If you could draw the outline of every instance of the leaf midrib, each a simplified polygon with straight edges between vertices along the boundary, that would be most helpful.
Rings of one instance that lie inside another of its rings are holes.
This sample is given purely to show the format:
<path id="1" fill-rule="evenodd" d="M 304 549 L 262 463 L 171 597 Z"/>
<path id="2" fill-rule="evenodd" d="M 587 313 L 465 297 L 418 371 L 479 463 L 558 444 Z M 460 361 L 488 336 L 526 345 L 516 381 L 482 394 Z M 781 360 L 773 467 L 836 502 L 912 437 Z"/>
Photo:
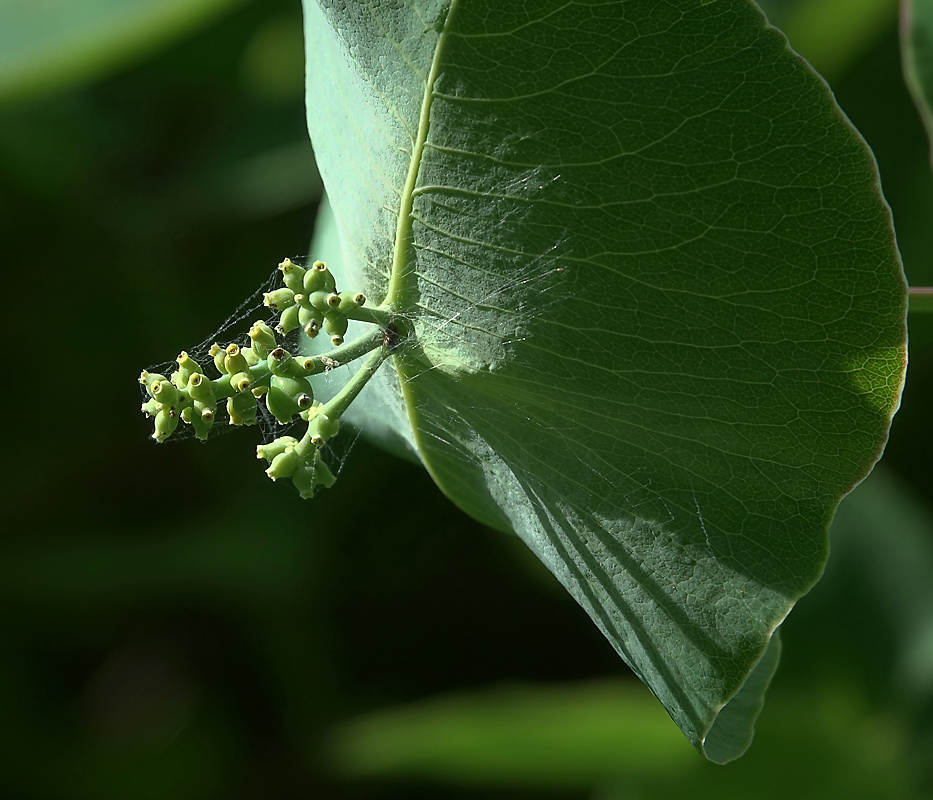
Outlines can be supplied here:
<path id="1" fill-rule="evenodd" d="M 425 88 L 417 129 L 407 176 L 400 198 L 400 205 L 395 238 L 393 258 L 388 290 L 382 304 L 401 310 L 406 310 L 411 279 L 405 280 L 412 273 L 408 268 L 409 253 L 412 234 L 414 194 L 430 125 L 430 112 L 434 97 L 434 87 L 439 73 L 442 56 L 453 17 L 460 0 L 451 0 L 442 29 L 439 34 Z"/>
<path id="2" fill-rule="evenodd" d="M 430 112 L 434 97 L 434 88 L 439 72 L 444 49 L 459 0 L 451 0 L 435 49 L 430 70 L 425 83 L 425 89 L 407 177 L 400 198 L 400 204 L 394 246 L 393 259 L 388 289 L 382 304 L 403 313 L 413 308 L 415 271 L 409 268 L 410 247 L 412 236 L 414 195 L 430 125 Z M 404 353 L 396 353 L 391 360 L 397 375 L 413 441 L 423 465 L 439 489 L 454 503 L 458 504 L 454 494 L 447 486 L 429 459 L 427 445 L 420 421 L 412 380 L 419 371 Z"/>

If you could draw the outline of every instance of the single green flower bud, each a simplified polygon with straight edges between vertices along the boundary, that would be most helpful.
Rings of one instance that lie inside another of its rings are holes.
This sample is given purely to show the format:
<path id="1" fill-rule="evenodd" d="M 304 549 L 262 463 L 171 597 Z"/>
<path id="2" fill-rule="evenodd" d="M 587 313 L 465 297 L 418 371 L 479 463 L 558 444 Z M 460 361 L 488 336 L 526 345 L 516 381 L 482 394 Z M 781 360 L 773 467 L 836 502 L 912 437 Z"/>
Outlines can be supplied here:
<path id="1" fill-rule="evenodd" d="M 195 403 L 195 405 L 187 407 L 181 412 L 181 419 L 186 423 L 192 426 L 198 439 L 202 441 L 206 441 L 214 420 L 214 413 L 213 409 L 205 407 L 203 403 Z"/>
<path id="2" fill-rule="evenodd" d="M 296 306 L 291 306 L 283 311 L 281 315 L 277 326 L 277 330 L 284 335 L 299 327 L 299 308 Z"/>
<path id="3" fill-rule="evenodd" d="M 147 419 L 148 418 L 156 415 L 161 408 L 161 403 L 151 397 L 146 403 L 142 404 L 141 409 Z"/>
<path id="4" fill-rule="evenodd" d="M 237 344 L 229 344 L 225 351 L 226 355 L 224 361 L 225 372 L 232 375 L 239 373 L 248 371 L 250 365 Z"/>
<path id="5" fill-rule="evenodd" d="M 266 358 L 271 350 L 275 349 L 278 345 L 274 332 L 264 321 L 258 319 L 249 330 L 249 336 L 252 341 L 251 349 L 261 358 Z"/>
<path id="6" fill-rule="evenodd" d="M 255 366 L 261 362 L 265 357 L 261 359 L 250 346 L 240 348 L 240 351 L 246 360 L 248 365 L 251 367 Z"/>
<path id="7" fill-rule="evenodd" d="M 228 374 L 225 365 L 226 352 L 218 343 L 213 343 L 209 351 L 209 354 L 213 359 L 215 366 L 221 375 Z"/>
<path id="8" fill-rule="evenodd" d="M 325 369 L 323 363 L 311 356 L 299 356 L 294 359 L 294 368 L 290 374 L 299 377 L 305 377 L 323 372 Z"/>
<path id="9" fill-rule="evenodd" d="M 266 397 L 266 405 L 269 411 L 280 423 L 285 424 L 291 421 L 294 416 L 303 410 L 311 407 L 313 400 L 313 392 L 310 384 L 306 378 L 292 377 L 274 375 L 271 379 L 268 393 Z"/>
<path id="10" fill-rule="evenodd" d="M 339 418 L 332 419 L 319 411 L 314 417 L 310 419 L 308 431 L 312 442 L 316 447 L 320 447 L 337 433 L 339 429 Z"/>
<path id="11" fill-rule="evenodd" d="M 233 375 L 230 380 L 230 384 L 234 391 L 238 393 L 246 392 L 248 390 L 252 387 L 253 381 L 251 374 L 247 371 L 243 371 Z"/>
<path id="12" fill-rule="evenodd" d="M 346 291 L 338 294 L 339 302 L 336 309 L 344 313 L 350 310 L 365 305 L 366 299 L 362 293 L 357 293 Z"/>
<path id="13" fill-rule="evenodd" d="M 172 374 L 172 383 L 179 389 L 186 389 L 190 375 L 203 372 L 200 365 L 189 356 L 187 352 L 182 351 L 176 359 L 179 368 Z"/>
<path id="14" fill-rule="evenodd" d="M 206 441 L 215 418 L 215 414 L 213 408 L 203 407 L 202 403 L 196 403 L 193 408 L 185 409 L 185 411 L 190 413 L 190 422 L 197 438 L 202 441 Z"/>
<path id="15" fill-rule="evenodd" d="M 307 269 L 304 275 L 303 284 L 304 291 L 309 294 L 318 291 L 326 291 L 333 286 L 328 286 L 329 280 L 332 282 L 333 278 L 328 271 L 325 263 L 320 261 L 315 261 L 310 268 Z"/>
<path id="16" fill-rule="evenodd" d="M 213 388 L 210 380 L 201 373 L 194 373 L 189 378 L 187 388 L 187 392 L 194 400 L 198 401 L 213 402 L 214 398 Z"/>
<path id="17" fill-rule="evenodd" d="M 315 451 L 313 464 L 301 466 L 292 473 L 292 480 L 302 499 L 311 499 L 319 486 L 330 487 L 335 483 L 335 477 L 320 455 L 320 451 Z"/>
<path id="18" fill-rule="evenodd" d="M 323 312 L 315 308 L 301 307 L 299 310 L 299 322 L 302 328 L 306 329 L 309 324 L 313 322 L 316 324 L 312 327 L 318 330 L 320 329 L 324 316 Z"/>
<path id="19" fill-rule="evenodd" d="M 294 416 L 300 412 L 299 404 L 288 393 L 277 388 L 274 385 L 270 387 L 265 399 L 267 409 L 280 423 L 285 424 L 291 422 Z"/>
<path id="20" fill-rule="evenodd" d="M 329 298 L 337 295 L 333 295 L 329 292 L 323 291 L 318 291 L 308 295 L 308 302 L 310 306 L 323 313 L 331 309 L 331 305 L 329 303 Z"/>
<path id="21" fill-rule="evenodd" d="M 294 448 L 288 448 L 282 453 L 276 456 L 266 470 L 266 473 L 273 481 L 281 478 L 290 476 L 295 470 L 303 465 L 303 459 L 296 452 Z"/>
<path id="22" fill-rule="evenodd" d="M 229 416 L 230 425 L 243 425 L 247 426 L 255 424 L 256 420 L 257 406 L 257 399 L 249 392 L 244 391 L 236 394 L 227 399 L 227 412 Z"/>
<path id="23" fill-rule="evenodd" d="M 294 291 L 286 286 L 270 292 L 264 293 L 263 304 L 275 310 L 284 310 L 294 305 Z"/>
<path id="24" fill-rule="evenodd" d="M 203 421 L 213 423 L 216 416 L 216 402 L 199 401 L 195 401 L 193 406 L 200 415 Z"/>
<path id="25" fill-rule="evenodd" d="M 160 443 L 170 437 L 177 427 L 179 422 L 179 415 L 164 408 L 155 415 L 155 429 L 151 438 Z"/>
<path id="26" fill-rule="evenodd" d="M 179 402 L 179 393 L 176 387 L 168 380 L 155 381 L 151 386 L 151 391 L 153 398 L 157 400 L 163 407 L 169 408 Z"/>
<path id="27" fill-rule="evenodd" d="M 283 275 L 283 281 L 286 287 L 297 293 L 302 291 L 303 276 L 307 271 L 287 258 L 277 266 Z"/>
<path id="28" fill-rule="evenodd" d="M 294 359 L 288 351 L 280 347 L 271 351 L 267 359 L 267 365 L 270 371 L 274 375 L 290 375 Z"/>
<path id="29" fill-rule="evenodd" d="M 304 394 L 313 395 L 313 391 L 310 383 L 307 378 L 291 375 L 287 376 L 275 375 L 270 379 L 270 388 L 280 390 L 293 399 L 297 400 L 298 396 Z"/>
<path id="30" fill-rule="evenodd" d="M 139 382 L 146 387 L 147 392 L 152 398 L 153 394 L 153 384 L 166 380 L 165 376 L 143 370 L 139 378 Z"/>
<path id="31" fill-rule="evenodd" d="M 258 446 L 257 449 L 257 457 L 271 462 L 277 456 L 298 443 L 296 438 L 288 436 L 284 436 L 278 438 L 267 444 Z"/>
<path id="32" fill-rule="evenodd" d="M 330 311 L 325 315 L 324 322 L 324 329 L 331 337 L 331 341 L 336 347 L 343 343 L 345 335 L 348 329 L 348 318 L 338 311 Z"/>

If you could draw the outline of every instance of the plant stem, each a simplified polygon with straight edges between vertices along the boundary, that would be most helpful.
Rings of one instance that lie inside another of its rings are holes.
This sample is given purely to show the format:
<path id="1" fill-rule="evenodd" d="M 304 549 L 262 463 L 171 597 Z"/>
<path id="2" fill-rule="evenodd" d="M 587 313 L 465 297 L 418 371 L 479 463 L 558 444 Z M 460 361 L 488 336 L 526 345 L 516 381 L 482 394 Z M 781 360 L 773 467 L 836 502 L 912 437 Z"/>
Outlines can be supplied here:
<path id="1" fill-rule="evenodd" d="M 356 373 L 338 393 L 322 407 L 321 412 L 330 418 L 339 418 L 345 411 L 362 390 L 388 354 L 385 348 L 380 348 L 369 356 Z"/>
<path id="2" fill-rule="evenodd" d="M 336 366 L 342 366 L 359 358 L 382 344 L 385 337 L 383 330 L 379 330 L 374 333 L 368 333 L 352 341 L 339 346 L 325 353 L 315 355 L 312 357 L 323 364 L 325 369 L 329 366 L 326 362 L 337 362 Z"/>
<path id="3" fill-rule="evenodd" d="M 351 320 L 371 323 L 384 328 L 394 320 L 395 312 L 385 306 L 373 307 L 362 306 L 351 308 L 344 312 L 346 317 Z"/>
<path id="4" fill-rule="evenodd" d="M 373 351 L 355 374 L 335 397 L 321 407 L 319 412 L 331 420 L 338 420 L 352 402 L 359 394 L 389 354 L 385 347 L 380 347 Z M 307 458 L 313 451 L 315 446 L 312 440 L 312 429 L 310 424 L 309 428 L 295 448 L 296 453 L 303 458 Z"/>

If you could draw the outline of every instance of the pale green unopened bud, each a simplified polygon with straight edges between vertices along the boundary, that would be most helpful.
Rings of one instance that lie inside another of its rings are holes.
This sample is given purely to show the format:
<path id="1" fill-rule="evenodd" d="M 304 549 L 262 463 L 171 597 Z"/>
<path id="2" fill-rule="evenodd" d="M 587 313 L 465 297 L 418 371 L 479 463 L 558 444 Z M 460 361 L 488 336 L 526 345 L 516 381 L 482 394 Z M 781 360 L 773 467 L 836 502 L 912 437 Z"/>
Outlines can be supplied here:
<path id="1" fill-rule="evenodd" d="M 326 314 L 324 320 L 324 330 L 330 335 L 332 343 L 337 346 L 343 343 L 345 335 L 348 329 L 348 319 L 340 311 L 331 311 Z"/>
<path id="2" fill-rule="evenodd" d="M 303 459 L 295 452 L 294 448 L 289 448 L 275 457 L 265 472 L 272 480 L 290 476 L 295 470 L 303 465 Z"/>
<path id="3" fill-rule="evenodd" d="M 339 419 L 332 419 L 324 414 L 319 412 L 310 421 L 308 430 L 312 443 L 318 448 L 335 435 L 339 429 Z"/>
<path id="4" fill-rule="evenodd" d="M 305 377 L 299 377 L 274 375 L 270 381 L 270 388 L 283 392 L 290 397 L 294 399 L 303 394 L 313 395 L 313 391 L 310 382 Z"/>
<path id="5" fill-rule="evenodd" d="M 181 413 L 181 417 L 184 422 L 191 425 L 195 432 L 196 437 L 202 441 L 206 441 L 214 420 L 214 414 L 213 409 L 204 407 L 203 403 L 197 403 L 193 406 L 186 407 Z"/>
<path id="6" fill-rule="evenodd" d="M 224 364 L 226 356 L 226 352 L 218 343 L 213 343 L 209 351 L 209 354 L 213 359 L 216 368 L 222 374 L 228 374 Z"/>
<path id="7" fill-rule="evenodd" d="M 338 294 L 339 302 L 337 306 L 338 310 L 344 313 L 352 309 L 365 305 L 366 299 L 362 293 L 357 293 L 346 291 Z"/>
<path id="8" fill-rule="evenodd" d="M 271 462 L 278 455 L 285 452 L 285 450 L 297 444 L 298 440 L 293 437 L 287 436 L 277 438 L 268 444 L 257 446 L 257 457 Z"/>
<path id="9" fill-rule="evenodd" d="M 323 312 L 315 308 L 311 308 L 302 306 L 299 310 L 299 323 L 306 331 L 309 326 L 314 330 L 320 330 L 324 316 Z"/>
<path id="10" fill-rule="evenodd" d="M 209 379 L 201 373 L 194 373 L 189 378 L 187 388 L 188 394 L 195 400 L 199 400 L 209 402 L 213 402 L 214 398 L 213 388 Z"/>
<path id="11" fill-rule="evenodd" d="M 264 293 L 264 305 L 275 310 L 284 310 L 294 305 L 294 291 L 286 286 L 270 292 Z"/>
<path id="12" fill-rule="evenodd" d="M 296 306 L 291 306 L 283 311 L 280 317 L 277 329 L 284 335 L 299 327 L 299 308 Z"/>
<path id="13" fill-rule="evenodd" d="M 267 410 L 281 423 L 284 424 L 291 422 L 294 416 L 301 411 L 296 401 L 286 393 L 271 386 L 265 398 Z"/>
<path id="14" fill-rule="evenodd" d="M 179 416 L 164 408 L 155 415 L 155 429 L 152 438 L 160 443 L 170 437 L 177 427 L 179 422 Z"/>
<path id="15" fill-rule="evenodd" d="M 257 402 L 255 397 L 249 392 L 245 391 L 234 395 L 227 400 L 227 411 L 229 418 L 230 424 L 247 426 L 255 424 L 256 420 L 257 406 Z"/>
<path id="16" fill-rule="evenodd" d="M 249 364 L 239 347 L 235 344 L 231 344 L 225 349 L 224 368 L 225 372 L 232 375 L 239 373 L 248 371 Z"/>
<path id="17" fill-rule="evenodd" d="M 313 357 L 309 356 L 304 357 L 300 356 L 294 359 L 294 368 L 291 374 L 297 377 L 306 377 L 324 371 L 323 365 Z"/>
<path id="18" fill-rule="evenodd" d="M 329 302 L 329 297 L 337 297 L 337 302 L 339 305 L 339 298 L 338 296 L 326 291 L 317 291 L 308 295 L 308 304 L 315 309 L 323 313 L 331 309 L 331 306 Z"/>
<path id="19" fill-rule="evenodd" d="M 179 394 L 177 388 L 168 380 L 155 381 L 151 386 L 151 392 L 153 397 L 164 407 L 170 407 L 177 403 L 179 399 Z"/>
<path id="20" fill-rule="evenodd" d="M 142 404 L 141 410 L 147 418 L 156 415 L 161 408 L 161 403 L 151 397 L 146 403 Z"/>
<path id="21" fill-rule="evenodd" d="M 286 286 L 294 292 L 298 292 L 302 291 L 302 281 L 306 270 L 293 262 L 288 257 L 277 266 L 283 275 L 283 281 Z"/>
<path id="22" fill-rule="evenodd" d="M 262 360 L 264 360 L 265 356 L 261 359 L 251 346 L 242 347 L 240 351 L 250 367 L 255 366 Z"/>
<path id="23" fill-rule="evenodd" d="M 318 486 L 331 487 L 335 482 L 335 477 L 320 455 L 319 451 L 315 451 L 312 465 L 304 465 L 296 469 L 292 474 L 292 480 L 302 499 L 309 499 L 313 497 Z"/>
<path id="24" fill-rule="evenodd" d="M 215 413 L 212 407 L 206 407 L 204 403 L 196 402 L 194 406 L 190 411 L 190 422 L 197 438 L 202 441 L 206 441 L 215 418 Z M 184 410 L 189 411 L 189 409 Z"/>
<path id="25" fill-rule="evenodd" d="M 294 416 L 304 409 L 310 407 L 313 401 L 313 394 L 311 386 L 307 379 L 275 375 L 271 379 L 266 401 L 267 408 L 279 422 L 285 424 L 291 421 Z"/>
<path id="26" fill-rule="evenodd" d="M 267 365 L 270 371 L 275 375 L 286 375 L 290 374 L 293 358 L 289 352 L 284 349 L 279 347 L 271 351 L 267 359 Z"/>
<path id="27" fill-rule="evenodd" d="M 239 393 L 248 391 L 252 386 L 253 380 L 251 374 L 247 371 L 237 373 L 231 377 L 230 384 L 234 391 Z"/>
<path id="28" fill-rule="evenodd" d="M 303 286 L 305 293 L 310 293 L 318 291 L 326 291 L 333 288 L 333 278 L 328 271 L 325 263 L 321 261 L 315 261 L 311 267 L 306 270 L 303 281 Z"/>
<path id="29" fill-rule="evenodd" d="M 261 358 L 266 358 L 271 350 L 277 348 L 277 343 L 275 335 L 272 329 L 263 320 L 258 320 L 253 325 L 249 331 L 249 336 L 252 341 L 252 350 Z"/>
<path id="30" fill-rule="evenodd" d="M 145 370 L 140 375 L 139 382 L 146 387 L 147 392 L 152 398 L 153 394 L 153 384 L 166 380 L 165 376 L 155 373 L 150 373 Z"/>
<path id="31" fill-rule="evenodd" d="M 172 376 L 172 381 L 178 389 L 185 389 L 188 383 L 190 376 L 202 372 L 201 366 L 186 353 L 188 352 L 182 351 L 176 359 L 179 366 Z"/>

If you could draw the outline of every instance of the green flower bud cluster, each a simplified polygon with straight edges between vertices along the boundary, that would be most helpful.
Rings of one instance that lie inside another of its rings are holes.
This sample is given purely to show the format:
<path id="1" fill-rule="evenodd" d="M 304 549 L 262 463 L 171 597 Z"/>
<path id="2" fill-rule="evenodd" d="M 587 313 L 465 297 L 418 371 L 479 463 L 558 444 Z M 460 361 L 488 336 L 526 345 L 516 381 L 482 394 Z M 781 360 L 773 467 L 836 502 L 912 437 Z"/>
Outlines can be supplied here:
<path id="1" fill-rule="evenodd" d="M 279 423 L 285 425 L 300 417 L 308 426 L 301 440 L 285 435 L 257 448 L 257 456 L 270 463 L 265 472 L 274 480 L 290 478 L 303 498 L 310 498 L 319 486 L 330 487 L 336 478 L 321 457 L 321 447 L 339 431 L 340 418 L 385 359 L 400 345 L 392 308 L 366 306 L 365 297 L 360 293 L 337 292 L 334 277 L 320 260 L 305 269 L 287 259 L 279 265 L 285 286 L 264 295 L 264 304 L 281 313 L 276 330 L 284 335 L 299 327 L 311 338 L 324 329 L 336 348 L 314 357 L 296 357 L 280 346 L 275 331 L 264 322 L 258 320 L 249 331 L 249 344 L 212 345 L 208 353 L 219 376 L 208 378 L 199 362 L 183 351 L 171 376 L 143 371 L 139 379 L 148 396 L 141 410 L 155 421 L 153 439 L 161 443 L 171 436 L 182 422 L 191 426 L 198 439 L 206 440 L 218 415 L 217 405 L 223 400 L 230 425 L 255 425 L 260 401 Z M 365 363 L 327 404 L 316 402 L 309 377 L 365 357 Z M 373 333 L 344 344 L 349 318 L 379 326 Z"/>
<path id="2" fill-rule="evenodd" d="M 226 399 L 226 410 L 231 425 L 251 425 L 256 423 L 258 398 L 271 393 L 271 400 L 266 400 L 270 411 L 281 423 L 287 423 L 303 408 L 309 408 L 313 401 L 313 391 L 306 376 L 323 369 L 314 359 L 289 359 L 289 372 L 279 365 L 286 355 L 278 346 L 273 330 L 264 322 L 258 320 L 249 331 L 251 344 L 245 348 L 232 343 L 225 348 L 215 343 L 208 352 L 221 377 L 212 380 L 206 376 L 200 364 L 184 351 L 177 358 L 178 367 L 168 379 L 164 375 L 143 371 L 139 378 L 150 398 L 142 407 L 144 415 L 155 418 L 155 431 L 152 438 L 159 442 L 165 441 L 177 428 L 180 421 L 191 425 L 198 439 L 206 440 L 216 418 L 218 401 Z"/>
<path id="3" fill-rule="evenodd" d="M 309 422 L 308 430 L 301 440 L 288 436 L 280 437 L 268 444 L 257 447 L 257 457 L 270 463 L 265 473 L 272 479 L 290 478 L 303 499 L 311 498 L 319 486 L 331 487 L 336 478 L 321 456 L 321 447 L 327 439 L 336 434 L 339 428 L 339 419 L 329 417 L 321 404 L 316 404 L 301 414 Z"/>
<path id="4" fill-rule="evenodd" d="M 348 292 L 337 292 L 335 280 L 324 262 L 316 261 L 308 268 L 302 267 L 286 258 L 279 266 L 283 276 L 284 287 L 264 294 L 264 305 L 281 312 L 277 330 L 284 335 L 299 327 L 312 339 L 323 329 L 328 335 L 336 347 L 343 343 L 348 327 L 349 314 L 366 304 L 366 297 L 360 293 Z"/>

